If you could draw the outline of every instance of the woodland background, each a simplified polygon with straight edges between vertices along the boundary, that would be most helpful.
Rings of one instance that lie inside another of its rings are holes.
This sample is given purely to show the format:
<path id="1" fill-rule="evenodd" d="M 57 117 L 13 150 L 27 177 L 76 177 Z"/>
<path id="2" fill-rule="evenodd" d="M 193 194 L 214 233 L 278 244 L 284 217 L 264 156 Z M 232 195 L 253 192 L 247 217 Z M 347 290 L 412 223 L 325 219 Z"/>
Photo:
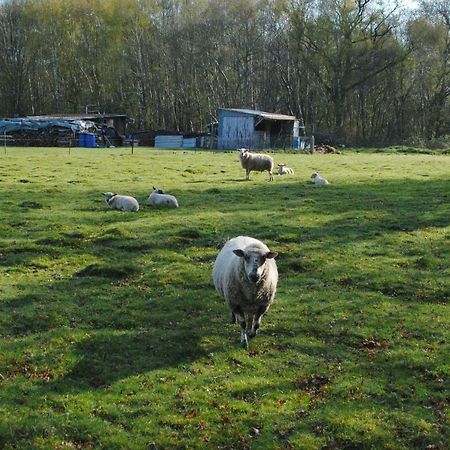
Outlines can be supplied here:
<path id="1" fill-rule="evenodd" d="M 414 11 L 395 6 L 393 2 L 325 0 L 8 0 L 0 2 L 0 118 L 33 114 L 82 113 L 87 104 L 100 105 L 105 112 L 127 114 L 135 119 L 134 129 L 155 128 L 189 131 L 202 130 L 215 119 L 217 107 L 250 108 L 292 114 L 302 119 L 308 132 L 326 135 L 350 144 L 377 145 L 405 142 L 448 141 L 450 133 L 450 0 L 425 0 Z"/>

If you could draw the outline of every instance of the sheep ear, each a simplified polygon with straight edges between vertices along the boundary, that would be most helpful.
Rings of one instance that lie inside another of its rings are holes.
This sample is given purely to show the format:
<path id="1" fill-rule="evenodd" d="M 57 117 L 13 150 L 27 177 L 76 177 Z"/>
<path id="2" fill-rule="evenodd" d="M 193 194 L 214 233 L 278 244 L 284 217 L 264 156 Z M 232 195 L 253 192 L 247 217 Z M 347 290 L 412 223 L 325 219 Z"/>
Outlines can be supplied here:
<path id="1" fill-rule="evenodd" d="M 237 249 L 233 250 L 233 252 L 236 256 L 240 257 L 244 257 L 244 251 L 240 249 Z"/>
<path id="2" fill-rule="evenodd" d="M 277 257 L 279 253 L 270 251 L 265 254 L 266 259 L 273 259 Z"/>

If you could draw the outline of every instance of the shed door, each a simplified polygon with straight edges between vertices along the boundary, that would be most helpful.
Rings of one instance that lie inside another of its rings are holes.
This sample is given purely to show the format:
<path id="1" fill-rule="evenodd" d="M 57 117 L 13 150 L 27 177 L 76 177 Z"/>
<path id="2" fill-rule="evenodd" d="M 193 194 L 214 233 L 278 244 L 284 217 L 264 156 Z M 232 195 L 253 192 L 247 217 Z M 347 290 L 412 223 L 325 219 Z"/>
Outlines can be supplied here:
<path id="1" fill-rule="evenodd" d="M 234 117 L 223 117 L 223 126 L 221 136 L 221 142 L 219 142 L 219 147 L 225 149 L 235 149 L 243 147 L 252 148 L 254 129 L 254 118 L 251 116 L 248 117 L 244 116 L 238 116 Z"/>

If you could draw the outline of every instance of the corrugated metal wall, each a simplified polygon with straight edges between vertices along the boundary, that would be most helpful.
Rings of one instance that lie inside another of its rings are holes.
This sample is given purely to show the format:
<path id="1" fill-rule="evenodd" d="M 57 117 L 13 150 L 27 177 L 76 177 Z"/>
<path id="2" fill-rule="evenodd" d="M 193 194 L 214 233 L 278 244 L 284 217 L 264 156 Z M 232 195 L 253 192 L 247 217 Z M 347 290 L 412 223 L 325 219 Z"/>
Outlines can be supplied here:
<path id="1" fill-rule="evenodd" d="M 155 137 L 155 147 L 160 148 L 196 148 L 197 144 L 196 138 L 185 138 L 180 135 L 159 135 Z"/>
<path id="2" fill-rule="evenodd" d="M 182 135 L 160 135 L 155 137 L 155 147 L 160 148 L 180 148 L 182 147 L 183 137 Z"/>
<path id="3" fill-rule="evenodd" d="M 294 116 L 289 116 L 285 115 L 254 110 L 226 108 L 218 108 L 218 125 L 217 136 L 219 149 L 236 149 L 243 147 L 253 149 L 276 148 L 293 148 L 294 144 L 294 140 L 293 136 L 294 132 L 293 128 L 295 124 L 298 135 L 299 125 Z"/>
<path id="4" fill-rule="evenodd" d="M 234 112 L 221 110 L 219 114 L 218 145 L 219 149 L 236 149 L 241 147 L 254 148 L 255 142 L 254 120 L 254 116 L 245 115 Z"/>

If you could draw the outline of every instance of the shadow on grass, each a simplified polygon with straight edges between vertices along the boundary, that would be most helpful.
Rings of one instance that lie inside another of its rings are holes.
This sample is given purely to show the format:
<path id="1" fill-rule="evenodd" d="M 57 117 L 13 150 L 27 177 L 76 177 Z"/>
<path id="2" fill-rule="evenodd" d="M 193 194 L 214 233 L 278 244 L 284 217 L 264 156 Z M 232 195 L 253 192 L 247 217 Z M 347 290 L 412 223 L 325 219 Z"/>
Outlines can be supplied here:
<path id="1" fill-rule="evenodd" d="M 233 187 L 210 187 L 204 190 L 188 190 L 176 192 L 180 199 L 184 199 L 186 205 L 176 210 L 158 210 L 129 215 L 110 210 L 105 213 L 75 220 L 98 228 L 98 232 L 93 234 L 80 231 L 53 233 L 47 238 L 40 238 L 32 242 L 18 239 L 14 244 L 0 248 L 0 265 L 8 268 L 35 271 L 50 269 L 52 260 L 69 255 L 76 257 L 87 254 L 98 258 L 99 262 L 90 262 L 76 271 L 73 280 L 52 283 L 47 287 L 39 287 L 43 297 L 57 299 L 70 292 L 75 296 L 92 296 L 90 290 L 101 285 L 105 292 L 111 289 L 111 282 L 122 280 L 126 283 L 139 273 L 142 262 L 136 263 L 137 259 L 147 255 L 161 265 L 171 261 L 170 255 L 165 258 L 158 254 L 165 250 L 177 254 L 195 253 L 200 248 L 207 252 L 201 259 L 202 263 L 212 262 L 217 250 L 228 237 L 245 234 L 282 244 L 303 244 L 312 242 L 325 253 L 330 245 L 334 248 L 371 240 L 392 232 L 410 232 L 428 227 L 444 227 L 450 224 L 447 184 L 445 180 L 394 180 L 381 183 L 318 187 L 293 183 L 245 183 L 245 189 Z M 294 252 L 280 257 L 279 267 L 294 274 L 312 272 L 316 269 L 307 259 L 299 259 L 299 255 Z M 137 221 L 142 217 L 155 215 L 161 220 L 174 221 L 162 227 L 160 221 L 145 223 L 145 233 L 134 233 L 123 227 L 122 219 Z M 38 301 L 35 291 L 2 302 L 3 307 L 14 309 Z M 203 210 L 230 213 L 229 217 L 221 220 L 220 226 L 210 224 L 208 219 L 194 217 Z M 300 220 L 303 214 L 320 214 L 322 219 L 319 226 L 304 225 Z M 194 218 L 183 228 L 183 219 L 192 212 Z M 30 332 L 41 329 L 35 323 L 29 323 Z M 14 325 L 6 326 L 6 334 L 14 333 Z M 154 276 L 149 282 L 156 284 L 161 280 Z M 77 283 L 75 278 L 84 278 L 84 284 Z M 233 219 L 233 212 L 244 214 Z M 19 325 L 20 311 L 15 311 Z M 190 256 L 193 265 L 199 261 Z M 148 272 L 150 262 L 142 269 Z"/>
<path id="2" fill-rule="evenodd" d="M 181 367 L 226 351 L 225 308 L 210 283 L 212 257 L 225 236 L 249 234 L 275 244 L 312 244 L 317 252 L 326 255 L 329 250 L 365 241 L 378 243 L 370 252 L 383 251 L 383 239 L 390 234 L 447 226 L 449 222 L 447 181 L 394 180 L 381 183 L 332 185 L 323 189 L 289 180 L 270 183 L 260 178 L 246 183 L 219 184 L 176 191 L 181 206 L 177 211 L 144 209 L 137 214 L 127 215 L 111 210 L 99 211 L 95 204 L 88 215 L 90 199 L 81 205 L 82 217 L 74 215 L 73 227 L 88 231 L 52 232 L 29 239 L 30 225 L 21 230 L 17 242 L 0 249 L 1 268 L 28 273 L 20 294 L 1 299 L 1 333 L 10 356 L 2 361 L 1 373 L 9 382 L 11 408 L 29 401 L 37 407 L 54 392 L 70 393 L 101 391 L 122 380 L 152 372 L 171 368 L 177 378 Z M 425 286 L 421 275 L 413 282 L 399 269 L 402 276 L 387 287 L 389 311 L 376 313 L 376 308 L 367 309 L 363 292 L 383 289 L 387 279 L 370 274 L 369 284 L 355 273 L 334 274 L 294 249 L 279 257 L 281 282 L 295 279 L 295 293 L 304 292 L 306 284 L 310 283 L 309 304 L 303 299 L 302 315 L 291 297 L 286 294 L 272 329 L 264 319 L 262 333 L 251 343 L 251 353 L 242 353 L 244 365 L 248 355 L 257 358 L 280 358 L 278 370 L 291 374 L 280 384 L 257 383 L 232 387 L 229 394 L 233 399 L 254 402 L 266 395 L 279 399 L 279 391 L 298 392 L 318 400 L 316 408 L 335 407 L 337 397 L 351 402 L 360 389 L 370 408 L 423 409 L 422 399 L 416 400 L 409 385 L 391 388 L 397 380 L 406 380 L 420 392 L 430 393 L 436 402 L 442 396 L 444 351 L 440 335 L 425 323 L 420 327 L 414 325 L 416 310 L 409 304 L 419 298 L 415 288 Z M 360 301 L 349 303 L 346 321 L 333 323 L 331 310 L 341 313 L 346 311 L 331 294 L 353 288 Z M 339 393 L 327 399 L 327 390 L 341 375 L 341 364 L 351 379 L 351 387 L 344 383 Z M 336 442 L 336 447 L 361 448 L 358 437 Z M 71 272 L 58 279 L 54 272 L 64 265 L 65 259 L 71 259 Z M 421 273 L 433 270 L 434 259 L 429 262 L 419 260 Z M 414 339 L 431 348 L 416 355 Z M 238 348 L 238 327 L 228 332 Z M 436 302 L 442 300 L 436 287 L 430 287 Z M 22 395 L 15 393 L 23 382 L 28 383 Z M 403 307 L 407 307 L 412 318 L 405 320 Z M 425 448 L 432 438 L 426 437 L 419 447 Z M 321 216 L 317 224 L 310 222 L 314 215 Z M 325 283 L 335 283 L 333 293 Z M 423 253 L 418 241 L 417 257 Z M 410 435 L 421 428 L 413 426 Z M 412 339 L 409 347 L 402 343 Z M 374 335 L 379 328 L 382 336 Z M 421 330 L 422 336 L 413 338 Z"/>
<path id="3" fill-rule="evenodd" d="M 199 343 L 201 336 L 189 329 L 174 329 L 168 330 L 157 329 L 142 331 L 130 330 L 119 332 L 104 330 L 90 334 L 88 338 L 77 344 L 73 350 L 74 355 L 78 361 L 71 371 L 65 375 L 63 379 L 48 384 L 48 389 L 77 389 L 104 388 L 121 379 L 151 371 L 188 364 L 197 359 L 205 356 L 205 351 L 200 348 Z"/>
<path id="4" fill-rule="evenodd" d="M 28 246 L 19 244 L 0 250 L 0 265 L 11 268 L 25 266 L 39 270 L 35 259 L 41 256 L 64 257 L 68 250 L 73 257 L 85 254 L 94 255 L 101 261 L 94 264 L 90 261 L 73 273 L 73 277 L 38 286 L 29 285 L 24 294 L 2 301 L 1 310 L 8 318 L 2 328 L 2 335 L 19 336 L 44 332 L 63 327 L 86 328 L 91 335 L 76 346 L 77 364 L 59 385 L 104 386 L 128 375 L 191 361 L 204 355 L 200 344 L 202 328 L 195 325 L 208 320 L 209 312 L 202 311 L 203 291 L 210 286 L 210 294 L 214 295 L 210 280 L 210 267 L 204 269 L 207 279 L 195 280 L 190 287 L 179 282 L 180 278 L 191 278 L 191 273 L 181 272 L 177 278 L 167 274 L 159 276 L 160 267 L 154 267 L 152 262 L 138 259 L 147 254 L 162 266 L 172 263 L 171 256 L 162 257 L 155 254 L 159 251 L 169 251 L 177 255 L 201 248 L 215 254 L 225 235 L 249 234 L 264 240 L 287 243 L 315 242 L 321 251 L 326 252 L 329 245 L 337 247 L 375 238 L 390 232 L 408 232 L 428 227 L 444 227 L 449 225 L 447 182 L 443 180 L 394 180 L 381 183 L 351 185 L 330 185 L 323 189 L 290 181 L 257 184 L 253 181 L 235 186 L 211 186 L 203 190 L 178 190 L 176 194 L 182 206 L 177 210 L 144 211 L 128 216 L 112 210 L 98 216 L 94 206 L 92 215 L 76 218 L 75 222 L 100 228 L 98 234 L 86 235 L 81 232 L 61 233 L 48 239 L 38 239 Z M 149 221 L 145 225 L 146 233 L 138 238 L 128 231 L 120 228 L 122 221 L 136 221 L 156 214 L 168 221 L 166 226 Z M 317 270 L 306 260 L 298 261 L 298 255 L 287 255 L 278 265 L 292 275 Z M 182 219 L 203 211 L 230 213 L 230 218 L 220 223 L 218 234 L 206 219 L 195 217 L 184 229 Z M 179 303 L 148 305 L 147 296 L 166 297 L 172 302 L 180 294 L 189 297 L 188 306 Z M 316 227 L 303 225 L 300 219 L 303 213 L 329 216 Z M 187 312 L 186 308 L 199 314 L 197 318 L 188 315 L 180 328 L 165 326 Z M 233 219 L 232 213 L 240 212 L 249 217 L 250 222 L 242 223 L 242 216 Z M 263 216 L 252 219 L 252 213 L 263 215 L 273 213 L 270 217 Z M 206 255 L 202 263 L 211 263 Z M 185 264 L 197 264 L 194 258 Z M 141 278 L 141 268 L 147 272 Z"/>
<path id="5" fill-rule="evenodd" d="M 211 186 L 203 190 L 195 189 L 178 190 L 174 192 L 180 203 L 180 209 L 170 214 L 183 215 L 186 208 L 201 210 L 250 213 L 254 211 L 283 212 L 283 208 L 297 208 L 300 212 L 305 210 L 332 217 L 337 214 L 349 213 L 378 212 L 384 217 L 373 226 L 386 224 L 387 229 L 393 224 L 403 223 L 410 228 L 419 228 L 425 226 L 447 226 L 450 221 L 450 212 L 445 207 L 448 203 L 448 181 L 440 180 L 392 180 L 380 182 L 334 185 L 319 187 L 306 183 L 292 181 L 267 183 L 250 181 L 243 183 L 237 188 L 234 183 L 242 180 L 229 180 L 231 184 Z M 357 226 L 365 226 L 367 221 L 363 216 Z"/>
<path id="6" fill-rule="evenodd" d="M 8 378 L 23 374 L 31 379 L 43 379 L 40 389 L 43 395 L 51 390 L 60 392 L 103 389 L 122 379 L 155 370 L 171 368 L 190 363 L 218 349 L 201 346 L 202 338 L 212 336 L 208 325 L 211 318 L 211 305 L 206 309 L 202 307 L 198 292 L 183 299 L 173 293 L 165 293 L 162 298 L 148 298 L 148 290 L 145 294 L 125 285 L 132 279 L 122 279 L 122 273 L 108 273 L 108 278 L 104 278 L 97 276 L 87 275 L 72 281 L 63 281 L 39 288 L 33 292 L 9 299 L 3 303 L 2 310 L 8 315 L 9 323 L 2 330 L 2 336 L 9 338 L 18 338 L 15 345 L 22 355 L 1 368 Z M 39 346 L 50 361 L 55 357 L 59 362 L 62 351 L 66 362 L 75 361 L 75 365 L 61 378 L 53 378 L 52 369 L 41 371 L 41 364 L 26 355 L 30 344 Z M 121 277 L 111 284 L 112 275 Z M 158 291 L 151 291 L 152 295 L 158 295 Z M 59 343 L 54 347 L 54 339 Z M 124 288 L 118 286 L 125 282 Z"/>

